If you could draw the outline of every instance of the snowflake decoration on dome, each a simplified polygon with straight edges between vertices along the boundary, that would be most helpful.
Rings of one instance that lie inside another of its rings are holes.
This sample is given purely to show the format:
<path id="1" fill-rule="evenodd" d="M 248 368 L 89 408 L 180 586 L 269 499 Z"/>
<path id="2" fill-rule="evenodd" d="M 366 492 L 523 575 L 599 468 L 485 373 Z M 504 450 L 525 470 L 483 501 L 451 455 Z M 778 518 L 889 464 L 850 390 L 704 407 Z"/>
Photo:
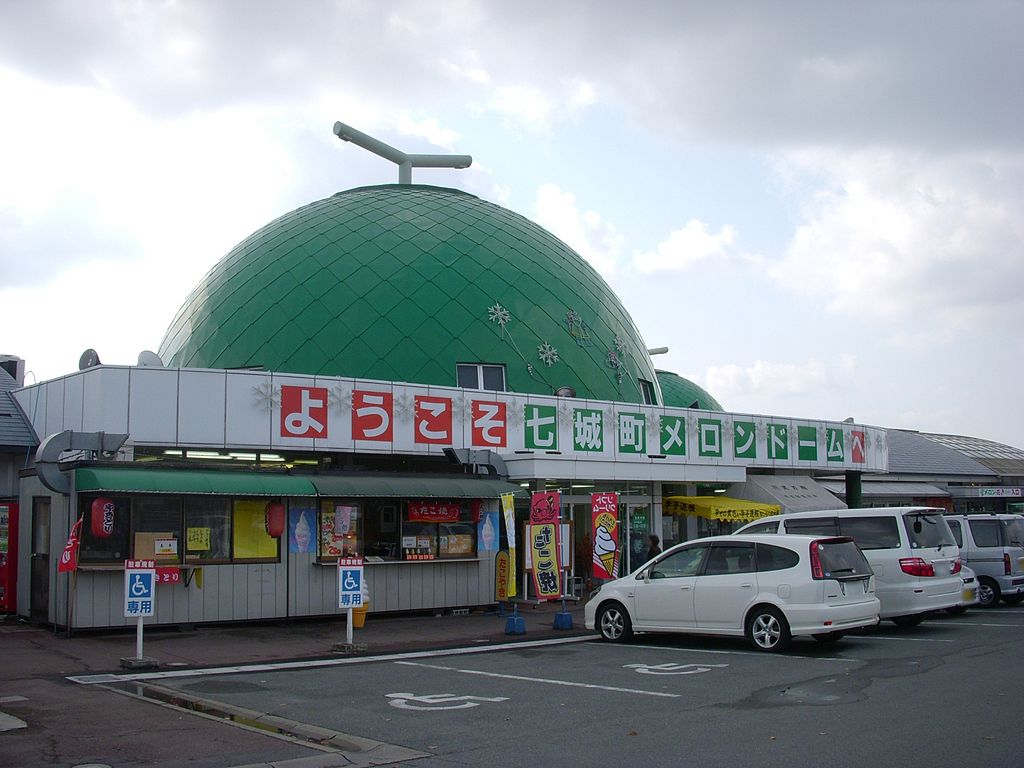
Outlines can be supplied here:
<path id="1" fill-rule="evenodd" d="M 626 347 L 626 341 L 620 335 L 616 335 L 613 342 L 615 350 L 621 355 L 625 353 Z"/>
<path id="2" fill-rule="evenodd" d="M 543 344 L 537 347 L 539 359 L 548 367 L 550 367 L 560 359 L 557 350 L 546 341 Z"/>
<path id="3" fill-rule="evenodd" d="M 607 362 L 609 367 L 615 370 L 620 370 L 623 364 L 618 354 L 615 350 L 609 350 L 607 358 Z"/>
<path id="4" fill-rule="evenodd" d="M 488 308 L 489 321 L 496 322 L 504 330 L 505 325 L 510 322 L 510 314 L 508 310 L 497 302 Z"/>

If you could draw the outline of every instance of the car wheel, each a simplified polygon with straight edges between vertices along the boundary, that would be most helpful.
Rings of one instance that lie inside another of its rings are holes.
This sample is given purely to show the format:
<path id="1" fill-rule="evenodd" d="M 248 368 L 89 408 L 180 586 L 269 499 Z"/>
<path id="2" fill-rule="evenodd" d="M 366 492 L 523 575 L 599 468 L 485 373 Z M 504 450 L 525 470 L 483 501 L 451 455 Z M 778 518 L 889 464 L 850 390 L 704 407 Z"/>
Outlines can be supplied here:
<path id="1" fill-rule="evenodd" d="M 597 622 L 598 628 L 602 639 L 611 642 L 621 642 L 629 639 L 632 635 L 631 621 L 627 612 L 623 606 L 617 603 L 611 603 L 601 608 Z"/>
<path id="2" fill-rule="evenodd" d="M 950 615 L 961 615 L 968 610 L 967 606 L 959 605 L 961 606 L 956 606 L 945 609 L 945 612 Z"/>
<path id="3" fill-rule="evenodd" d="M 998 584 L 990 579 L 984 577 L 979 579 L 979 590 L 978 594 L 979 600 L 979 606 L 987 608 L 992 607 L 1000 601 L 1001 593 Z"/>
<path id="4" fill-rule="evenodd" d="M 828 644 L 835 643 L 843 637 L 845 633 L 841 632 L 830 632 L 828 633 L 813 635 L 814 640 L 820 643 L 824 643 Z"/>
<path id="5" fill-rule="evenodd" d="M 924 616 L 919 614 L 914 615 L 900 616 L 891 618 L 891 620 L 897 627 L 906 628 L 916 627 L 924 621 Z"/>
<path id="6" fill-rule="evenodd" d="M 1001 598 L 1002 602 L 1008 605 L 1017 605 L 1024 601 L 1024 594 L 1018 594 L 1016 595 L 1008 596 L 1004 596 Z"/>
<path id="7" fill-rule="evenodd" d="M 746 636 L 749 642 L 758 650 L 768 652 L 778 652 L 783 650 L 789 645 L 791 638 L 790 630 L 786 620 L 780 611 L 770 606 L 761 606 L 753 610 L 747 619 L 746 628 Z"/>

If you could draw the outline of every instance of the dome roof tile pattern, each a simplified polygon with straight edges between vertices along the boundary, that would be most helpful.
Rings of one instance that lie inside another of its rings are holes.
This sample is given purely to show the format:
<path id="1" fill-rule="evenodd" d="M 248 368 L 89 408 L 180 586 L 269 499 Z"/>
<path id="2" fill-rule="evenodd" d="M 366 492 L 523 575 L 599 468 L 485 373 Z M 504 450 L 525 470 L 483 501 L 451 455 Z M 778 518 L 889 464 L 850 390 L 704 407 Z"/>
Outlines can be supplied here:
<path id="1" fill-rule="evenodd" d="M 719 402 L 705 390 L 696 384 L 672 372 L 657 370 L 656 374 L 661 388 L 664 405 L 673 407 L 692 408 L 713 411 L 724 411 Z"/>
<path id="2" fill-rule="evenodd" d="M 387 185 L 348 190 L 281 216 L 239 244 L 212 269 L 179 310 L 160 347 L 161 358 L 178 367 L 243 368 L 455 386 L 457 363 L 506 364 L 507 390 L 548 395 L 561 386 L 574 387 L 578 397 L 642 403 L 639 379 L 650 381 L 658 394 L 658 382 L 639 332 L 611 289 L 586 261 L 543 228 L 510 211 L 457 190 L 417 185 Z M 537 349 L 548 343 L 559 358 L 548 367 Z M 497 304 L 508 313 L 507 321 L 497 312 Z M 583 325 L 568 322 L 574 312 Z"/>

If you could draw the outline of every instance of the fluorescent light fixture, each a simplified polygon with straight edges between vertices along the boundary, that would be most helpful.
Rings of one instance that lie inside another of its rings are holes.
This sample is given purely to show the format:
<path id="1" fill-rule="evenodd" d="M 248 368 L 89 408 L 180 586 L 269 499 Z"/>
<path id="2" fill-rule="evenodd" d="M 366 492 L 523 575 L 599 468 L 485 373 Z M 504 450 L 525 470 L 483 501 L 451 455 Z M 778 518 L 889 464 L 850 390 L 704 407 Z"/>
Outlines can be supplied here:
<path id="1" fill-rule="evenodd" d="M 173 456 L 182 456 L 182 450 L 165 450 L 163 453 L 164 455 Z"/>

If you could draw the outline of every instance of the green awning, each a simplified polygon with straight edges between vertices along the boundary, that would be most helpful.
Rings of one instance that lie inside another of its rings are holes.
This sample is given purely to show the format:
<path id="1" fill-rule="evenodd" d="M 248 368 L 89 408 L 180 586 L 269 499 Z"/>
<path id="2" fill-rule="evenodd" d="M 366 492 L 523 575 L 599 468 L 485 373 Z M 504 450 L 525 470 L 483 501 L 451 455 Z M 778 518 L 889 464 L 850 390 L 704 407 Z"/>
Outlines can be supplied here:
<path id="1" fill-rule="evenodd" d="M 281 497 L 300 496 L 317 496 L 316 490 L 308 477 L 304 477 L 263 472 L 203 471 L 168 469 L 143 469 L 112 467 L 93 467 L 75 469 L 75 488 L 79 492 L 202 494 Z"/>
<path id="2" fill-rule="evenodd" d="M 91 467 L 75 469 L 75 487 L 78 492 L 196 494 L 244 496 L 287 497 L 315 496 L 427 499 L 456 499 L 495 498 L 508 492 L 524 497 L 527 493 L 521 486 L 500 480 L 453 477 L 301 475 L 289 475 L 266 472 L 208 471 L 122 467 Z"/>
<path id="3" fill-rule="evenodd" d="M 394 477 L 318 475 L 310 478 L 320 496 L 341 497 L 366 497 L 424 499 L 428 498 L 452 499 L 496 498 L 509 492 L 523 497 L 527 493 L 521 486 L 497 479 L 478 479 L 462 477 L 418 477 L 412 476 Z"/>

